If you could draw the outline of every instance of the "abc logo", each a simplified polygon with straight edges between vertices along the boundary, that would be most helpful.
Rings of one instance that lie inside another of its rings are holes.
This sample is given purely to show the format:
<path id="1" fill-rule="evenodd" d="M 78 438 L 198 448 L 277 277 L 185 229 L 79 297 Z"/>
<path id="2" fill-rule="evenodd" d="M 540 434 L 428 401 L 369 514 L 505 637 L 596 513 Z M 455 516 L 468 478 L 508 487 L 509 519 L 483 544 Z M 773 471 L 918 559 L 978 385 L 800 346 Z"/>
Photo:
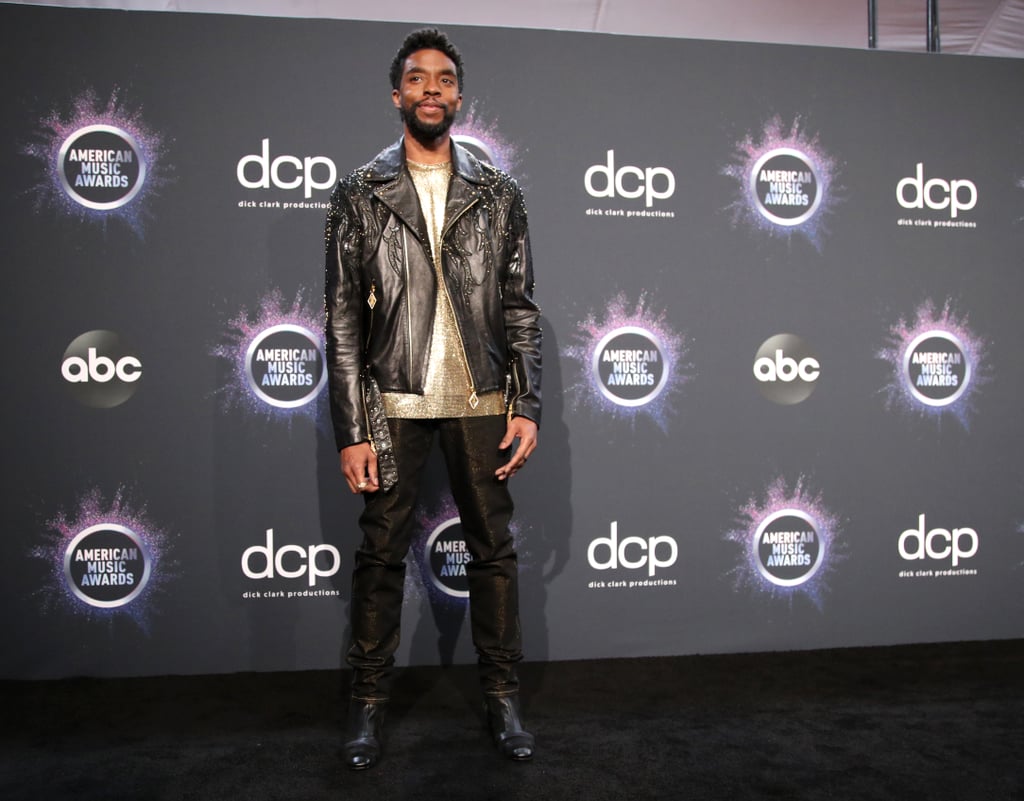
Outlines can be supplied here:
<path id="1" fill-rule="evenodd" d="M 648 167 L 644 169 L 633 166 L 624 166 L 616 170 L 614 158 L 614 150 L 607 150 L 607 163 L 590 166 L 585 174 L 585 187 L 588 194 L 594 197 L 614 197 L 618 196 L 631 199 L 645 197 L 645 207 L 650 208 L 655 200 L 667 199 L 673 195 L 675 190 L 675 177 L 671 171 L 663 167 Z M 600 186 L 595 186 L 595 179 L 599 179 Z"/>
<path id="2" fill-rule="evenodd" d="M 333 576 L 338 572 L 341 562 L 341 556 L 337 549 L 330 544 L 310 545 L 305 549 L 298 545 L 285 545 L 275 549 L 273 529 L 267 529 L 265 545 L 252 546 L 244 551 L 241 558 L 241 568 L 246 577 L 253 580 L 270 579 L 280 576 L 289 579 L 293 579 L 308 576 L 308 585 L 313 588 L 319 578 Z M 327 557 L 329 564 L 323 565 L 318 558 L 321 553 Z"/>
<path id="3" fill-rule="evenodd" d="M 295 189 L 303 186 L 305 199 L 311 198 L 313 190 L 325 190 L 333 187 L 337 178 L 337 170 L 333 160 L 323 156 L 306 157 L 302 159 L 289 155 L 282 155 L 271 160 L 269 138 L 263 138 L 261 153 L 248 155 L 239 160 L 236 173 L 239 184 L 248 189 L 269 189 L 271 185 L 280 189 Z M 315 168 L 319 168 L 316 174 L 323 177 L 320 181 L 314 174 Z M 250 165 L 254 167 L 254 171 L 249 169 Z"/>
<path id="4" fill-rule="evenodd" d="M 969 211 L 975 207 L 978 199 L 977 186 L 971 180 L 947 180 L 936 178 L 925 181 L 923 163 L 917 163 L 915 176 L 902 178 L 897 185 L 896 194 L 900 206 L 907 209 L 923 209 L 926 205 L 929 209 L 938 210 L 949 209 L 950 218 L 955 219 L 961 211 Z"/>
<path id="5" fill-rule="evenodd" d="M 820 373 L 820 361 L 803 340 L 793 334 L 778 334 L 767 339 L 756 352 L 753 373 L 762 395 L 773 402 L 784 405 L 796 404 L 808 398 L 813 392 Z"/>
<path id="6" fill-rule="evenodd" d="M 142 364 L 136 352 L 122 341 L 117 333 L 106 330 L 94 330 L 83 334 L 73 340 L 65 351 L 61 367 L 61 374 L 76 399 L 85 405 L 97 408 L 112 408 L 128 400 L 135 392 L 142 375 Z"/>
<path id="7" fill-rule="evenodd" d="M 961 560 L 976 556 L 979 545 L 979 536 L 973 528 L 956 528 L 951 530 L 936 528 L 926 531 L 925 514 L 920 514 L 917 528 L 908 529 L 901 533 L 898 543 L 899 555 L 907 561 L 930 559 L 939 560 L 951 559 L 953 568 L 957 566 Z"/>

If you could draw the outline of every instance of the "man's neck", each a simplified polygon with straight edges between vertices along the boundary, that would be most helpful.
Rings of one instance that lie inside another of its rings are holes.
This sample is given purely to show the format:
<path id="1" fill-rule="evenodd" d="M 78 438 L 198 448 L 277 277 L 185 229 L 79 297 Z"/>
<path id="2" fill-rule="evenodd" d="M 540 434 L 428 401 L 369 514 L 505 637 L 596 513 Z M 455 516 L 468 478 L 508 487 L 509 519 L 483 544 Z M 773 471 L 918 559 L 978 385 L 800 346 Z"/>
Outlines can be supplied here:
<path id="1" fill-rule="evenodd" d="M 433 142 L 426 144 L 419 141 L 406 132 L 404 139 L 405 156 L 408 160 L 422 164 L 440 164 L 451 160 L 451 152 L 450 135 L 446 134 Z"/>

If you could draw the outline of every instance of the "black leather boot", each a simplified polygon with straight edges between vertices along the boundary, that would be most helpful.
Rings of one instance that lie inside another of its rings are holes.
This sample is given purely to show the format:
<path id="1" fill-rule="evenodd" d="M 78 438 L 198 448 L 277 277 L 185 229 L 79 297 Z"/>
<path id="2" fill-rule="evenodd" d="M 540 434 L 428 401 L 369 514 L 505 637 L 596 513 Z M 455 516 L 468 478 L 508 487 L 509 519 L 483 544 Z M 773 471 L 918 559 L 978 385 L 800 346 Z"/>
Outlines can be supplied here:
<path id="1" fill-rule="evenodd" d="M 352 770 L 361 770 L 370 768 L 379 760 L 383 742 L 382 727 L 386 704 L 352 700 L 349 705 L 347 736 L 343 749 L 345 765 Z"/>
<path id="2" fill-rule="evenodd" d="M 519 707 L 518 696 L 514 695 L 489 696 L 485 697 L 485 707 L 492 734 L 498 750 L 507 758 L 518 761 L 524 761 L 532 758 L 534 749 L 534 736 L 524 729 Z"/>

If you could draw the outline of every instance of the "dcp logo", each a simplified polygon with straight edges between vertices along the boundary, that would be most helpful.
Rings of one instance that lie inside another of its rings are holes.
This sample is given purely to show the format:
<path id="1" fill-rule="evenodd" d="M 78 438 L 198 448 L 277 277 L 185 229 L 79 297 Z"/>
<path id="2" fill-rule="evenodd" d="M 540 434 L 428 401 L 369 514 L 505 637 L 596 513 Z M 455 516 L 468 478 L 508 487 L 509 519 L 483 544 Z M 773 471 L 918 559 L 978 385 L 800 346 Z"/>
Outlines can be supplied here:
<path id="1" fill-rule="evenodd" d="M 976 556 L 979 545 L 979 536 L 974 529 L 965 527 L 952 529 L 934 528 L 926 531 L 925 513 L 919 514 L 918 527 L 905 530 L 899 537 L 898 548 L 901 558 L 909 561 L 929 559 L 940 560 L 951 559 L 953 567 L 959 566 L 959 561 Z"/>
<path id="2" fill-rule="evenodd" d="M 926 207 L 937 211 L 949 209 L 949 216 L 954 220 L 961 211 L 969 211 L 977 205 L 978 191 L 976 186 L 972 181 L 964 179 L 947 180 L 939 178 L 925 180 L 923 162 L 918 162 L 915 175 L 901 179 L 897 185 L 896 194 L 900 206 L 907 209 L 922 209 Z"/>
<path id="3" fill-rule="evenodd" d="M 269 139 L 264 137 L 260 154 L 250 154 L 240 159 L 237 165 L 236 172 L 238 182 L 247 189 L 269 189 L 272 185 L 280 189 L 296 189 L 302 186 L 305 199 L 311 198 L 313 190 L 325 190 L 333 187 L 337 179 L 337 167 L 330 158 L 323 156 L 308 156 L 303 159 L 289 155 L 281 155 L 271 160 Z"/>
<path id="4" fill-rule="evenodd" d="M 80 335 L 70 343 L 64 354 L 61 366 L 61 374 L 72 394 L 80 403 L 96 408 L 112 408 L 128 400 L 135 392 L 142 375 L 142 364 L 135 350 L 126 344 L 117 333 L 107 330 L 93 330 Z"/>
<path id="5" fill-rule="evenodd" d="M 753 373 L 761 393 L 766 398 L 781 405 L 792 405 L 807 399 L 813 392 L 820 374 L 820 361 L 804 340 L 792 334 L 779 334 L 771 337 L 762 344 L 755 355 Z"/>
<path id="6" fill-rule="evenodd" d="M 594 165 L 586 170 L 584 182 L 586 190 L 592 197 L 614 197 L 618 196 L 630 199 L 645 197 L 645 207 L 650 208 L 655 201 L 670 198 L 675 192 L 675 176 L 669 169 L 662 167 L 650 167 L 622 166 L 616 170 L 614 150 L 607 150 L 607 163 Z"/>
<path id="7" fill-rule="evenodd" d="M 311 545 L 305 548 L 292 544 L 274 548 L 274 529 L 267 529 L 265 544 L 252 546 L 244 551 L 241 558 L 241 570 L 246 577 L 254 580 L 271 579 L 277 576 L 288 579 L 293 579 L 308 576 L 308 586 L 313 587 L 319 579 L 335 575 L 340 568 L 341 558 L 337 548 L 329 544 Z"/>
<path id="8" fill-rule="evenodd" d="M 610 536 L 596 538 L 588 545 L 587 556 L 590 566 L 596 570 L 623 569 L 637 570 L 646 568 L 649 576 L 653 577 L 658 569 L 672 566 L 676 563 L 678 556 L 678 545 L 672 537 L 666 536 L 651 537 L 647 539 L 635 536 L 626 537 L 619 541 L 617 530 L 617 521 L 612 521 L 610 527 Z"/>

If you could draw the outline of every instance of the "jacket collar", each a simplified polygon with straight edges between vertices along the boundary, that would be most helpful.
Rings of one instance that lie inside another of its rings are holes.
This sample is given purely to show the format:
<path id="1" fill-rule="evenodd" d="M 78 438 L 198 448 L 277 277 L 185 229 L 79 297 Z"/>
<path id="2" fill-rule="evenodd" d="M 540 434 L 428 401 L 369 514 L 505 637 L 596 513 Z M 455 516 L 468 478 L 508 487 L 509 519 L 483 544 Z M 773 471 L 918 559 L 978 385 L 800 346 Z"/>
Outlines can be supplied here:
<path id="1" fill-rule="evenodd" d="M 364 179 L 375 183 L 396 180 L 403 171 L 405 164 L 404 137 L 403 137 L 376 156 L 367 166 L 364 172 Z M 457 143 L 452 139 L 452 163 L 453 173 L 472 184 L 484 184 L 487 180 L 481 163 L 470 151 Z"/>
<path id="2" fill-rule="evenodd" d="M 420 206 L 415 186 L 405 167 L 404 138 L 383 151 L 364 169 L 363 178 L 375 185 L 372 193 L 399 217 L 424 244 L 429 242 L 426 225 Z M 468 150 L 452 141 L 452 166 L 453 176 L 447 200 L 445 231 L 479 196 L 478 186 L 487 182 L 482 165 Z"/>

